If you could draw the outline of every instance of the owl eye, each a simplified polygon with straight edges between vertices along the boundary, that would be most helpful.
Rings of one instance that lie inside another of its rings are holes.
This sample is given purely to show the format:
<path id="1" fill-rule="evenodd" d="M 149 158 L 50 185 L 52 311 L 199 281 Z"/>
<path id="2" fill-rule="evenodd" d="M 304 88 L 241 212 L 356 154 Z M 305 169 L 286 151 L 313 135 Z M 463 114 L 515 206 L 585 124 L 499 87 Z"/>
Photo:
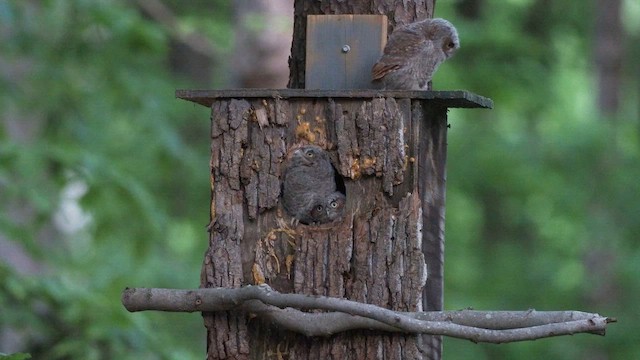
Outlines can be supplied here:
<path id="1" fill-rule="evenodd" d="M 453 42 L 449 42 L 447 45 L 448 48 L 451 49 L 455 47 L 455 43 Z"/>
<path id="2" fill-rule="evenodd" d="M 335 208 L 337 208 L 338 204 L 336 201 L 332 201 L 330 204 L 330 207 Z"/>
<path id="3" fill-rule="evenodd" d="M 305 155 L 310 158 L 314 157 L 315 153 L 314 155 L 313 151 L 310 150 L 306 152 Z"/>
<path id="4" fill-rule="evenodd" d="M 323 209 L 322 205 L 317 205 L 316 208 L 317 211 L 322 211 Z"/>

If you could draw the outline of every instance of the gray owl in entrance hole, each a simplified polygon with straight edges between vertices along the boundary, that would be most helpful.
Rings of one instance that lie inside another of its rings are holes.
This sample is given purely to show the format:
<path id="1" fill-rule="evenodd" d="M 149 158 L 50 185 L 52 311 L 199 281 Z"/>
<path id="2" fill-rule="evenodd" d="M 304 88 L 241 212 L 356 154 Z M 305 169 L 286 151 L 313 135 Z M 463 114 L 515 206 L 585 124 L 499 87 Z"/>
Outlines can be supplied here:
<path id="1" fill-rule="evenodd" d="M 315 222 L 310 213 L 320 197 L 326 197 L 326 194 L 332 194 L 336 189 L 335 172 L 327 153 L 318 146 L 308 145 L 296 149 L 290 156 L 289 160 L 283 173 L 282 194 L 282 203 L 284 208 L 288 214 L 302 222 L 307 224 Z"/>
<path id="2" fill-rule="evenodd" d="M 336 191 L 326 196 L 319 196 L 311 210 L 311 221 L 319 224 L 332 222 L 342 217 L 344 213 L 346 201 L 346 197 L 342 192 Z"/>
<path id="3" fill-rule="evenodd" d="M 457 30 L 449 21 L 440 18 L 423 20 L 395 29 L 389 38 L 382 56 L 372 68 L 373 83 L 382 82 L 386 90 L 426 90 L 429 82 L 440 64 L 453 55 L 460 46 Z"/>

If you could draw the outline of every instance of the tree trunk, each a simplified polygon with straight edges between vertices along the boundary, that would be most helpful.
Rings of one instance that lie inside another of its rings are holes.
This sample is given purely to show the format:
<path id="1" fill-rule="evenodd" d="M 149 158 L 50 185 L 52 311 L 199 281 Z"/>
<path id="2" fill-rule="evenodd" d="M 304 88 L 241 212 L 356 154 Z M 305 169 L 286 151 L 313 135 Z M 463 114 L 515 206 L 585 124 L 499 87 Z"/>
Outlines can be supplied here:
<path id="1" fill-rule="evenodd" d="M 316 1 L 296 0 L 294 7 L 294 31 L 289 62 L 290 75 L 288 88 L 305 88 L 306 32 L 306 16 L 316 14 L 379 14 L 386 15 L 388 19 L 388 26 L 387 33 L 391 34 L 395 27 L 405 25 L 420 19 L 433 17 L 435 5 L 435 0 L 416 0 L 410 1 L 384 0 L 322 0 Z M 429 266 L 429 285 L 424 292 L 424 310 L 442 310 L 443 303 L 444 237 L 444 186 L 443 184 L 442 199 L 438 199 L 433 208 L 438 209 L 438 213 L 424 214 L 432 220 L 443 221 L 436 229 L 430 229 L 426 236 L 431 241 L 422 244 Z M 441 337 L 424 336 L 424 343 L 434 348 L 430 352 L 433 358 L 439 358 L 441 353 Z M 441 175 L 444 176 L 445 155 L 446 151 L 443 151 Z"/>
<path id="2" fill-rule="evenodd" d="M 446 139 L 446 109 L 429 100 L 386 97 L 348 93 L 349 97 L 332 95 L 292 97 L 274 90 L 272 95 L 230 96 L 212 100 L 212 145 L 211 174 L 212 194 L 210 240 L 202 272 L 202 287 L 237 287 L 247 284 L 266 283 L 278 291 L 345 298 L 401 311 L 418 311 L 442 307 L 442 284 Z M 261 319 L 234 312 L 223 314 L 204 314 L 208 335 L 208 359 L 267 359 L 273 357 L 296 359 L 439 359 L 441 346 L 440 337 L 384 333 L 371 331 L 346 333 L 324 338 L 310 338 L 274 327 Z M 289 148 L 302 143 L 314 143 L 326 149 L 343 181 L 347 198 L 346 214 L 342 221 L 318 226 L 292 225 L 279 203 L 282 165 Z"/>
<path id="3" fill-rule="evenodd" d="M 442 310 L 445 166 L 446 154 L 446 108 L 424 100 L 369 97 L 335 99 L 328 97 L 281 98 L 276 94 L 272 97 L 259 97 L 218 99 L 212 103 L 212 145 L 211 176 L 212 194 L 210 240 L 202 272 L 201 287 L 232 287 L 265 282 L 278 291 L 346 298 L 402 311 Z M 208 359 L 440 359 L 442 337 L 383 333 L 371 331 L 341 334 L 325 338 L 309 338 L 281 329 L 247 314 L 229 313 L 223 314 L 204 314 L 208 335 Z M 290 147 L 303 143 L 313 143 L 327 150 L 345 185 L 347 200 L 347 216 L 338 223 L 319 226 L 292 225 L 279 204 L 281 165 Z M 344 1 L 334 0 L 306 1 L 296 0 L 294 15 L 294 35 L 291 49 L 289 88 L 304 88 L 306 14 L 386 14 L 389 20 L 389 34 L 394 27 L 432 16 L 434 0 L 398 1 Z"/>
<path id="4" fill-rule="evenodd" d="M 614 115 L 618 112 L 620 101 L 620 92 L 622 76 L 623 40 L 623 32 L 621 20 L 621 0 L 596 0 L 595 36 L 594 53 L 598 88 L 598 108 L 602 115 Z"/>

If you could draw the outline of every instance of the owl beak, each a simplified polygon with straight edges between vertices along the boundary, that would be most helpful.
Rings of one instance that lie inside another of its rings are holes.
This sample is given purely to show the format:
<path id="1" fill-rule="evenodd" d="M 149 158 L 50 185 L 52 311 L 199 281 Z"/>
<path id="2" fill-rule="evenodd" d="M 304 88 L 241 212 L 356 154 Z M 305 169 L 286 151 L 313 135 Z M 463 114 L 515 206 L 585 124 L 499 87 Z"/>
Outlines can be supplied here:
<path id="1" fill-rule="evenodd" d="M 293 153 L 293 154 L 302 160 L 303 164 L 308 165 L 310 164 L 309 160 L 304 155 L 304 151 L 301 149 L 296 149 Z"/>

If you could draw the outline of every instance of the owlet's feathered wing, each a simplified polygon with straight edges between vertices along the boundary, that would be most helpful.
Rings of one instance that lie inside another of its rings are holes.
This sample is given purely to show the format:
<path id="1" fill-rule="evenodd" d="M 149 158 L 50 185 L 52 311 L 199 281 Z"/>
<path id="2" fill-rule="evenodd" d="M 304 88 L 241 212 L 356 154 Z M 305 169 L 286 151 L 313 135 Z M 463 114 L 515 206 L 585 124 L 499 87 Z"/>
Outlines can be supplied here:
<path id="1" fill-rule="evenodd" d="M 381 57 L 372 68 L 372 82 L 383 82 L 385 90 L 426 90 L 435 72 L 441 63 L 454 54 L 459 46 L 457 31 L 451 23 L 443 19 L 426 19 L 396 29 L 391 35 Z"/>
<path id="2" fill-rule="evenodd" d="M 405 26 L 395 30 L 389 38 L 384 50 L 382 57 L 375 63 L 372 69 L 372 77 L 374 81 L 383 79 L 387 75 L 392 72 L 407 66 L 408 62 L 421 54 L 423 46 L 429 46 L 423 36 L 409 26 Z"/>

